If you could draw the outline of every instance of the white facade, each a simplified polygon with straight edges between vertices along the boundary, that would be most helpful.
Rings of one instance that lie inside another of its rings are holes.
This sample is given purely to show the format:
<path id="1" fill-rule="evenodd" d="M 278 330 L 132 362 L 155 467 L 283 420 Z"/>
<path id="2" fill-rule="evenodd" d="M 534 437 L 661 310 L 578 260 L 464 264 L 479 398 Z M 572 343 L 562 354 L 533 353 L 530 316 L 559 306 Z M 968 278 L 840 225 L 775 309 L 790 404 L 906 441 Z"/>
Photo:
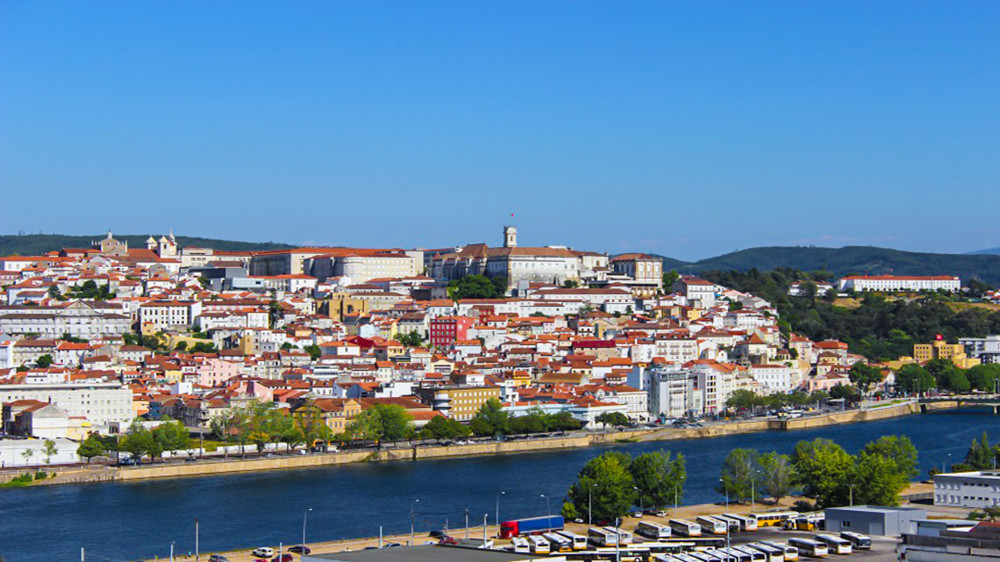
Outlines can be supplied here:
<path id="1" fill-rule="evenodd" d="M 980 509 L 1000 505 L 1000 471 L 979 471 L 973 472 L 938 474 L 934 476 L 934 504 L 938 505 Z"/>
<path id="2" fill-rule="evenodd" d="M 17 384 L 11 385 L 0 385 L 0 403 L 29 399 L 52 403 L 67 412 L 70 417 L 85 417 L 92 425 L 104 425 L 112 423 L 129 423 L 134 417 L 132 406 L 132 391 L 116 382 L 95 382 L 93 383 L 79 383 L 40 385 Z"/>
<path id="3" fill-rule="evenodd" d="M 932 291 L 943 290 L 953 292 L 961 290 L 961 280 L 954 276 L 852 276 L 839 279 L 839 291 L 876 291 L 883 292 L 906 291 Z"/>
<path id="4" fill-rule="evenodd" d="M 144 304 L 139 308 L 139 317 L 140 325 L 150 325 L 160 331 L 167 330 L 171 328 L 189 328 L 193 326 L 196 319 L 200 314 L 202 306 L 201 302 L 183 301 L 158 301 Z"/>

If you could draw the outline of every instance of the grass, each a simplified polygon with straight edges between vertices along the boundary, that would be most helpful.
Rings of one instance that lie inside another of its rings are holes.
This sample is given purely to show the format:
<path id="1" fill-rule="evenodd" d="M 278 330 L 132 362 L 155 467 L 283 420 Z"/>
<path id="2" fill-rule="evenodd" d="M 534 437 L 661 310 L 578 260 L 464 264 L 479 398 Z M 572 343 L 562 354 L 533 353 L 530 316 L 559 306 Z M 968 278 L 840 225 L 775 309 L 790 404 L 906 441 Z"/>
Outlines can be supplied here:
<path id="1" fill-rule="evenodd" d="M 989 311 L 1000 311 L 1000 305 L 991 303 L 952 302 L 947 302 L 946 305 L 947 306 L 954 311 L 958 312 L 963 310 L 979 308 Z"/>
<path id="2" fill-rule="evenodd" d="M 621 438 L 616 440 L 617 443 L 637 443 L 638 441 L 637 439 L 631 438 Z"/>

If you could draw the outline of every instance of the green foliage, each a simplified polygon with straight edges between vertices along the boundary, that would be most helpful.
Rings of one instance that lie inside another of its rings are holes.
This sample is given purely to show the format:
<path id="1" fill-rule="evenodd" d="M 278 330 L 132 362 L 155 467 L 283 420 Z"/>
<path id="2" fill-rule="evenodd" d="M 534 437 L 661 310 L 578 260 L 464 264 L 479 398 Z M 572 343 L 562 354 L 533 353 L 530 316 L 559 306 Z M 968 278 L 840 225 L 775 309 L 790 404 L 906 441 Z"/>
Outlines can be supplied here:
<path id="1" fill-rule="evenodd" d="M 423 343 L 424 338 L 415 330 L 407 334 L 404 334 L 397 336 L 397 340 L 403 345 L 409 347 L 420 347 Z"/>
<path id="2" fill-rule="evenodd" d="M 92 235 L 32 234 L 28 235 L 0 235 L 0 255 L 42 255 L 50 251 L 57 251 L 63 248 L 88 248 L 93 240 L 103 239 L 104 234 Z M 176 236 L 177 244 L 182 247 L 190 246 L 227 251 L 240 251 L 290 249 L 295 246 L 273 242 L 247 242 L 183 236 Z M 144 248 L 148 234 L 138 234 L 136 235 L 115 235 L 115 240 L 126 241 L 133 248 Z"/>
<path id="3" fill-rule="evenodd" d="M 757 460 L 761 476 L 761 491 L 774 499 L 776 502 L 790 494 L 792 488 L 794 471 L 789 456 L 771 452 L 760 454 Z"/>
<path id="4" fill-rule="evenodd" d="M 507 288 L 507 283 L 505 278 L 501 277 L 495 277 L 491 278 L 481 275 L 469 275 L 456 280 L 450 281 L 448 285 L 448 294 L 453 300 L 472 299 L 495 298 L 501 298 L 505 296 Z"/>
<path id="5" fill-rule="evenodd" d="M 322 352 L 318 345 L 313 344 L 313 345 L 304 346 L 303 350 L 308 353 L 313 361 L 317 360 L 322 356 Z"/>
<path id="6" fill-rule="evenodd" d="M 799 441 L 791 458 L 795 476 L 795 481 L 802 489 L 803 495 L 816 500 L 818 508 L 847 505 L 849 498 L 849 481 L 854 469 L 854 458 L 837 444 L 827 439 L 818 438 L 812 441 Z"/>
<path id="7" fill-rule="evenodd" d="M 579 474 L 578 481 L 571 486 L 568 492 L 569 501 L 573 504 L 577 513 L 584 514 L 596 520 L 612 520 L 627 513 L 636 500 L 633 478 L 629 471 L 630 459 L 627 454 L 614 451 L 609 451 L 588 461 Z"/>
<path id="8" fill-rule="evenodd" d="M 197 342 L 190 349 L 190 353 L 207 353 L 209 354 L 218 353 L 218 349 L 213 343 L 209 342 Z"/>
<path id="9" fill-rule="evenodd" d="M 76 285 L 69 288 L 67 295 L 69 298 L 78 299 L 108 300 L 115 298 L 116 294 L 110 291 L 108 283 L 98 286 L 94 280 L 87 280 L 81 285 Z"/>
<path id="10" fill-rule="evenodd" d="M 676 269 L 672 269 L 669 271 L 665 271 L 662 275 L 662 283 L 665 290 L 669 292 L 671 289 L 674 283 L 678 280 L 680 276 Z"/>
<path id="11" fill-rule="evenodd" d="M 852 367 L 849 373 L 849 379 L 861 389 L 866 390 L 883 380 L 881 369 L 867 365 L 861 362 L 857 362 Z"/>
<path id="12" fill-rule="evenodd" d="M 832 441 L 821 439 L 799 442 L 792 457 L 796 480 L 802 487 L 804 496 L 815 499 L 818 508 L 846 505 L 850 502 L 852 493 L 855 504 L 894 505 L 899 504 L 899 495 L 917 474 L 917 452 L 911 441 L 906 436 L 884 436 L 874 442 L 870 442 L 855 456 L 850 455 Z"/>
<path id="13" fill-rule="evenodd" d="M 740 502 L 753 499 L 757 495 L 755 491 L 761 488 L 761 482 L 757 450 L 738 448 L 730 451 L 725 460 L 721 472 L 720 484 L 717 490 L 722 493 L 727 493 L 730 498 Z"/>
<path id="14" fill-rule="evenodd" d="M 44 459 L 45 464 L 48 465 L 51 463 L 51 457 L 58 453 L 58 449 L 54 441 L 46 439 L 43 443 L 43 448 L 42 452 Z"/>
<path id="15" fill-rule="evenodd" d="M 470 428 L 475 435 L 480 436 L 505 435 L 509 433 L 510 416 L 507 412 L 503 410 L 500 401 L 494 398 L 487 401 L 481 406 L 476 415 L 470 422 Z"/>
<path id="16" fill-rule="evenodd" d="M 973 440 L 969 450 L 965 458 L 964 467 L 967 471 L 982 470 L 992 469 L 1000 456 L 1000 452 L 990 444 L 987 432 L 984 431 L 981 441 Z M 951 470 L 961 471 L 956 464 Z"/>
<path id="17" fill-rule="evenodd" d="M 994 363 L 988 363 L 974 366 L 964 372 L 973 389 L 986 392 L 994 392 L 997 388 L 997 380 L 1000 380 L 1000 364 Z"/>
<path id="18" fill-rule="evenodd" d="M 106 450 L 104 444 L 96 434 L 91 434 L 79 444 L 77 451 L 79 457 L 87 459 L 88 465 L 93 457 L 100 456 L 104 454 Z"/>
<path id="19" fill-rule="evenodd" d="M 347 434 L 354 438 L 381 441 L 393 441 L 403 439 L 410 435 L 412 424 L 412 418 L 403 407 L 395 404 L 383 404 L 379 403 L 369 408 L 357 415 L 347 429 Z"/>
<path id="20" fill-rule="evenodd" d="M 632 476 L 634 485 L 638 490 L 640 505 L 647 508 L 662 508 L 674 502 L 679 500 L 686 478 L 686 460 L 680 453 L 672 460 L 670 452 L 660 450 L 639 455 L 632 460 L 629 466 L 629 471 Z"/>
<path id="21" fill-rule="evenodd" d="M 842 384 L 838 384 L 829 389 L 830 398 L 837 399 L 842 399 L 849 403 L 859 403 L 862 399 L 861 394 L 857 388 L 853 386 Z"/>
<path id="22" fill-rule="evenodd" d="M 907 364 L 898 369 L 895 374 L 895 378 L 896 384 L 902 391 L 910 393 L 924 393 L 936 388 L 936 379 L 927 369 L 917 364 Z"/>
<path id="23" fill-rule="evenodd" d="M 471 431 L 468 427 L 453 419 L 442 416 L 435 416 L 420 430 L 420 439 L 448 439 L 464 437 L 469 435 Z"/>
<path id="24" fill-rule="evenodd" d="M 53 357 L 49 354 L 44 354 L 38 358 L 36 362 L 36 366 L 40 368 L 47 368 L 51 366 L 53 362 Z"/>
<path id="25" fill-rule="evenodd" d="M 618 428 L 624 428 L 630 426 L 631 422 L 626 415 L 619 412 L 605 412 L 595 417 L 595 422 L 600 423 L 606 428 L 609 425 Z"/>

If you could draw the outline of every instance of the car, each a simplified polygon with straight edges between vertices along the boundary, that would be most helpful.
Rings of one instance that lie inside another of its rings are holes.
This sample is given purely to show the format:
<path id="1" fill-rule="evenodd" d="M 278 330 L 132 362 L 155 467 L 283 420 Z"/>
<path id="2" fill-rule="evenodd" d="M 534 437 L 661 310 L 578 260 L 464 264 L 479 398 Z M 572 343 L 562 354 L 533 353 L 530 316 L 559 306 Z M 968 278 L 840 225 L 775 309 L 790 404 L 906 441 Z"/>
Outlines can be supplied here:
<path id="1" fill-rule="evenodd" d="M 401 543 L 391 542 L 386 544 L 385 544 L 384 548 L 399 548 L 403 546 Z"/>
<path id="2" fill-rule="evenodd" d="M 438 544 L 443 545 L 457 545 L 459 541 L 455 538 L 450 536 L 446 536 L 441 538 Z"/>
<path id="3" fill-rule="evenodd" d="M 441 539 L 439 538 L 443 538 L 447 535 L 446 534 L 443 530 L 437 529 L 433 530 L 431 530 L 428 534 L 429 537 Z"/>
<path id="4" fill-rule="evenodd" d="M 291 553 L 302 554 L 310 554 L 312 550 L 308 547 L 303 545 L 294 545 L 287 548 L 287 551 Z"/>
<path id="5" fill-rule="evenodd" d="M 636 518 L 642 518 L 643 516 L 643 512 L 641 511 L 636 511 L 632 514 Z"/>
<path id="6" fill-rule="evenodd" d="M 274 549 L 270 547 L 259 547 L 251 552 L 251 556 L 258 557 L 268 558 L 274 555 Z"/>
<path id="7" fill-rule="evenodd" d="M 208 562 L 230 562 L 230 560 L 224 556 L 216 554 L 214 554 L 209 557 Z"/>
<path id="8" fill-rule="evenodd" d="M 274 557 L 270 562 L 294 562 L 294 556 L 289 553 L 285 553 Z"/>

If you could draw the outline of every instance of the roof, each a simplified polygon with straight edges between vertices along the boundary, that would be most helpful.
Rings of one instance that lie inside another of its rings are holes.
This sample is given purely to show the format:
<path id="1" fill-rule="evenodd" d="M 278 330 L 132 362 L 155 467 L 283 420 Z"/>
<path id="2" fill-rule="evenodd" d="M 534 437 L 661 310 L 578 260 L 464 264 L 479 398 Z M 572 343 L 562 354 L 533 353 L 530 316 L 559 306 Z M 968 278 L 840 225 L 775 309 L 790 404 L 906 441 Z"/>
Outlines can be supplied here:
<path id="1" fill-rule="evenodd" d="M 424 545 L 422 546 L 404 547 L 389 549 L 377 549 L 325 554 L 312 554 L 303 558 L 307 561 L 315 560 L 320 561 L 327 560 L 349 562 L 455 562 L 518 562 L 536 559 L 537 555 L 513 553 L 502 551 L 473 548 Z"/>

